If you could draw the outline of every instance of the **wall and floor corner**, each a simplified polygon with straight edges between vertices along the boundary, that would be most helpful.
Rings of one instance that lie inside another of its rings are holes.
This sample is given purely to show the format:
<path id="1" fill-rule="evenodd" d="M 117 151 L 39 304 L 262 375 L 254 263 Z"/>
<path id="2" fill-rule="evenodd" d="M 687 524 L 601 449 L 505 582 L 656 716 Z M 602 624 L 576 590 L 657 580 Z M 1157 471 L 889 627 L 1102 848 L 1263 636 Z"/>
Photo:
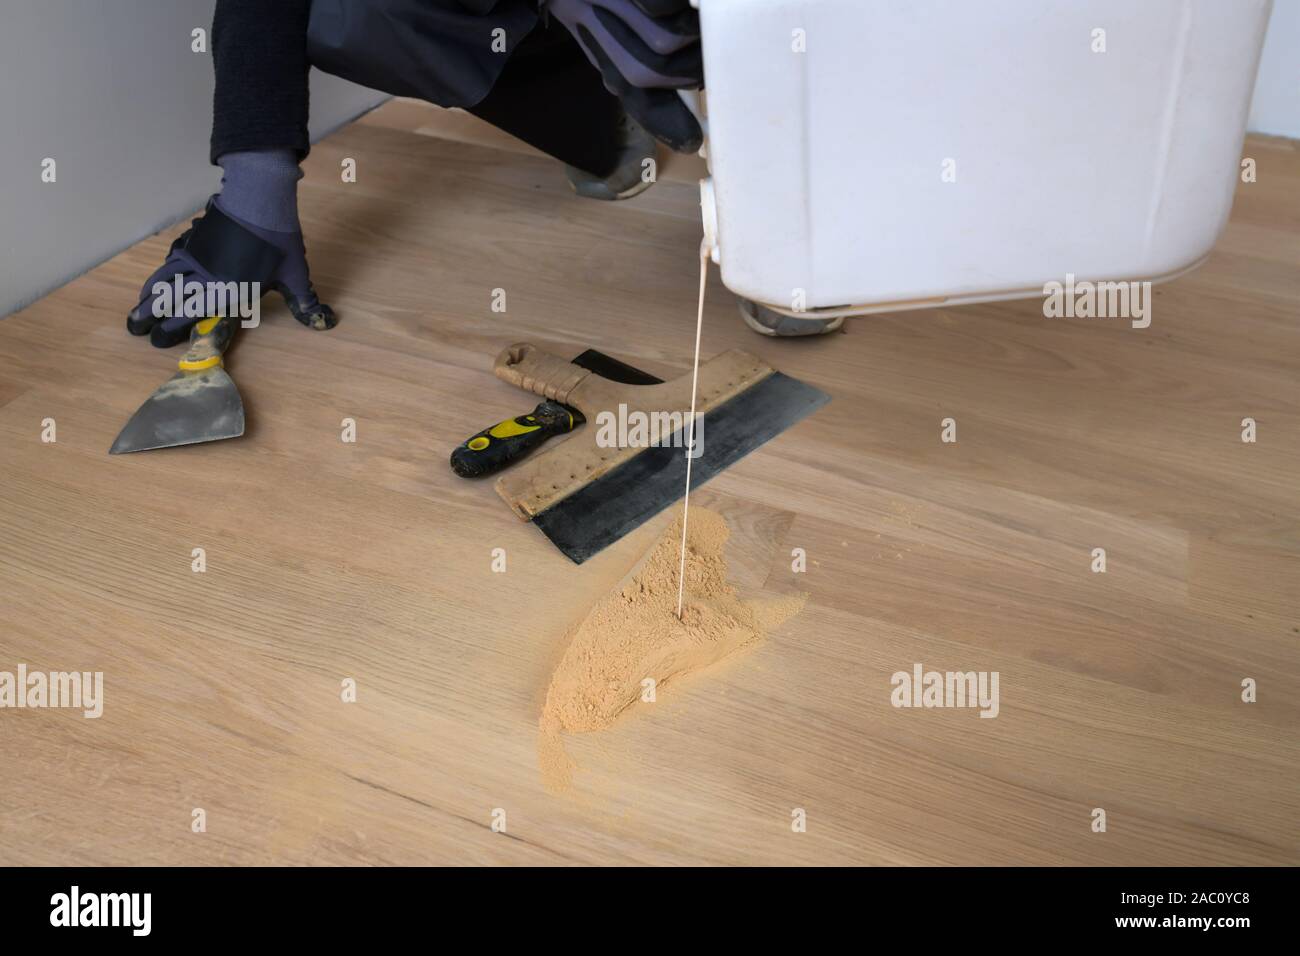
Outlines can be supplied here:
<path id="1" fill-rule="evenodd" d="M 191 31 L 210 27 L 214 0 L 113 0 L 4 0 L 4 28 L 0 33 L 0 136 L 0 317 L 22 307 L 198 207 L 219 183 L 219 172 L 207 162 L 212 76 L 210 54 L 191 50 Z M 1275 0 L 1251 111 L 1251 131 L 1300 138 L 1300 85 L 1294 65 L 1300 61 L 1300 0 Z M 384 95 L 317 72 L 312 77 L 312 139 L 317 139 L 387 99 Z M 41 182 L 42 160 L 56 159 L 57 183 Z"/>
<path id="2" fill-rule="evenodd" d="M 212 98 L 211 28 L 214 0 L 4 0 L 0 51 L 0 317 L 13 312 L 199 207 L 220 183 L 220 171 L 207 162 Z M 311 92 L 311 139 L 316 140 L 387 99 L 385 95 L 314 71 Z M 42 161 L 55 159 L 56 183 L 42 182 Z M 205 30 L 207 52 L 192 51 L 192 30 Z"/>

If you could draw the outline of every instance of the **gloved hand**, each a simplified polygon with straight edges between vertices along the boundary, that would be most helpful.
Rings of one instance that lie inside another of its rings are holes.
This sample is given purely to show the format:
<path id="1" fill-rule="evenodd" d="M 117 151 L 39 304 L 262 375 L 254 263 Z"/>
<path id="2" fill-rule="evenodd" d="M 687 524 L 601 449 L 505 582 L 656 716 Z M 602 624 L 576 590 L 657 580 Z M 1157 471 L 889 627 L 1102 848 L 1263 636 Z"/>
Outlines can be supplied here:
<path id="1" fill-rule="evenodd" d="M 541 0 L 542 7 L 567 27 L 602 76 L 607 89 L 620 98 L 627 113 L 658 139 L 677 151 L 697 151 L 704 136 L 698 122 L 675 91 L 679 89 L 698 89 L 704 85 L 698 14 L 686 0 Z"/>
<path id="2" fill-rule="evenodd" d="M 294 317 L 306 327 L 319 330 L 332 328 L 338 323 L 332 309 L 319 301 L 310 280 L 301 232 L 274 232 L 242 222 L 221 210 L 217 197 L 212 197 L 203 215 L 193 220 L 190 228 L 174 241 L 162 266 L 143 285 L 138 303 L 128 314 L 127 328 L 134 335 L 149 334 L 154 346 L 164 349 L 189 340 L 191 327 L 203 316 L 178 314 L 155 317 L 156 283 L 173 284 L 178 276 L 185 282 L 213 283 L 258 282 L 263 292 L 279 291 Z"/>

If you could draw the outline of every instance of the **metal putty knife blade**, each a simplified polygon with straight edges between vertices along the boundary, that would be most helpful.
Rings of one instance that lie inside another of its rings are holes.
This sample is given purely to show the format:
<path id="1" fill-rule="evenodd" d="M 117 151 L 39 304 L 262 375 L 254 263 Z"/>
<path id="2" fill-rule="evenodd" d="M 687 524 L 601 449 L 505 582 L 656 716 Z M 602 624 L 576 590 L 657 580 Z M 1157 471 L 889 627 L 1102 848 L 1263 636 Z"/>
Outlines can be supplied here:
<path id="1" fill-rule="evenodd" d="M 179 372 L 158 389 L 136 412 L 124 427 L 110 449 L 110 454 L 120 454 L 242 436 L 245 426 L 242 400 L 233 380 L 220 366 L 198 372 Z"/>

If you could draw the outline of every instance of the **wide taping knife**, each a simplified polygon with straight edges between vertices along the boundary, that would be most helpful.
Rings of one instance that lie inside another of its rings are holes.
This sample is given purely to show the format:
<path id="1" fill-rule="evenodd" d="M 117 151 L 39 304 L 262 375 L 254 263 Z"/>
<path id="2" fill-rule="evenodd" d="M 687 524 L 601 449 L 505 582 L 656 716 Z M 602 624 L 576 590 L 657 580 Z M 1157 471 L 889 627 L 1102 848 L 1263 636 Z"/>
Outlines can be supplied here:
<path id="1" fill-rule="evenodd" d="M 580 564 L 683 497 L 689 472 L 690 488 L 696 488 L 824 405 L 831 397 L 818 389 L 782 373 L 757 356 L 736 348 L 701 361 L 697 369 L 669 381 L 643 384 L 618 382 L 527 343 L 517 343 L 500 352 L 493 368 L 496 376 L 529 392 L 594 417 L 606 409 L 660 423 L 661 434 L 646 441 L 610 443 L 600 429 L 588 429 L 503 473 L 494 487 L 520 518 L 531 521 L 570 559 Z"/>
<path id="2" fill-rule="evenodd" d="M 550 438 L 570 432 L 587 420 L 576 407 L 550 400 L 540 403 L 531 413 L 507 419 L 479 432 L 459 445 L 451 454 L 450 463 L 453 471 L 462 478 L 478 478 L 493 474 L 528 455 Z M 611 381 L 635 385 L 661 384 L 661 379 L 593 349 L 588 349 L 572 360 L 573 364 Z"/>

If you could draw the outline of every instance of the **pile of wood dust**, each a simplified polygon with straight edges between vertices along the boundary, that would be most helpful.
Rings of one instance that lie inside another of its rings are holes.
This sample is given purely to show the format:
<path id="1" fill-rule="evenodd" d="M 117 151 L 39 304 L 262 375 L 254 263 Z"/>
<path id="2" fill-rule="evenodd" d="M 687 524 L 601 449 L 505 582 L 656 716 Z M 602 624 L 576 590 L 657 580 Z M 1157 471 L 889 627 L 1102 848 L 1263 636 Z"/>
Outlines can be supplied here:
<path id="1" fill-rule="evenodd" d="M 606 727 L 642 698 L 646 678 L 653 679 L 656 699 L 666 685 L 680 677 L 706 668 L 753 643 L 803 609 L 806 594 L 743 602 L 728 582 L 723 550 L 730 532 L 722 515 L 697 506 L 690 511 L 685 570 L 685 600 L 682 620 L 676 616 L 681 533 L 681 518 L 665 532 L 628 583 L 599 602 L 571 634 L 564 656 L 552 676 L 540 721 L 539 761 L 545 785 L 552 791 L 567 790 L 575 767 L 564 749 L 562 734 L 596 731 Z"/>

